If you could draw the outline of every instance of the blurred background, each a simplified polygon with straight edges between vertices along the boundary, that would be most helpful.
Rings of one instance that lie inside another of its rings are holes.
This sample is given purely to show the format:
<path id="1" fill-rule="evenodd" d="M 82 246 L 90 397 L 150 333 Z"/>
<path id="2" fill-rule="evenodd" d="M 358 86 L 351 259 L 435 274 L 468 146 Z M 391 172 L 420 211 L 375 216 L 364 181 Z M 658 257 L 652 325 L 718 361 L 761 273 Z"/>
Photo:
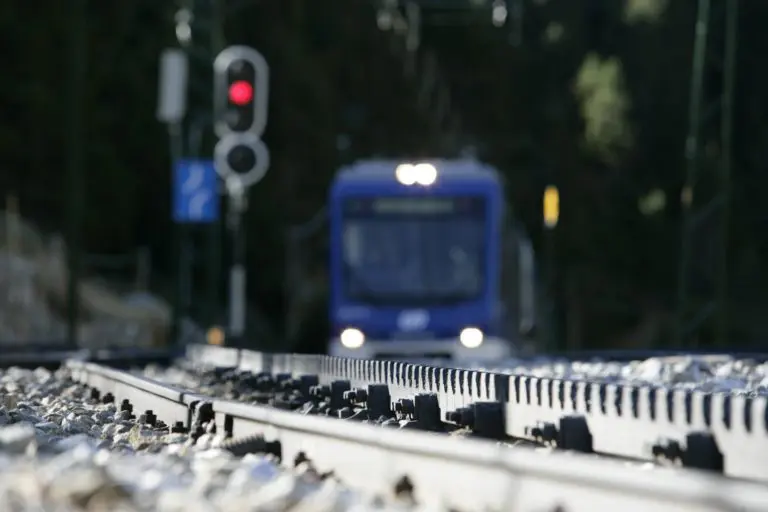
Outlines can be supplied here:
<path id="1" fill-rule="evenodd" d="M 5 54 L 0 90 L 0 201 L 4 201 L 0 235 L 0 342 L 17 346 L 160 346 L 170 344 L 170 332 L 199 341 L 209 327 L 226 324 L 227 270 L 231 255 L 224 215 L 212 225 L 175 225 L 172 216 L 172 152 L 210 159 L 216 139 L 211 122 L 212 60 L 227 44 L 249 45 L 263 54 L 270 66 L 269 122 L 264 137 L 272 155 L 268 176 L 249 191 L 249 207 L 244 219 L 248 281 L 247 345 L 258 348 L 323 352 L 328 336 L 328 229 L 325 211 L 330 183 L 339 168 L 362 158 L 408 159 L 469 156 L 493 166 L 505 177 L 505 196 L 521 229 L 530 237 L 537 266 L 537 300 L 554 347 L 559 349 L 761 347 L 768 338 L 768 246 L 766 205 L 768 133 L 768 73 L 761 60 L 768 48 L 768 2 L 728 0 L 332 0 L 211 0 L 38 3 L 9 0 L 0 5 Z M 156 118 L 160 53 L 167 48 L 182 48 L 189 57 L 189 92 L 181 148 L 172 148 L 167 127 Z M 556 225 L 543 223 L 544 188 L 556 187 L 560 199 Z"/>

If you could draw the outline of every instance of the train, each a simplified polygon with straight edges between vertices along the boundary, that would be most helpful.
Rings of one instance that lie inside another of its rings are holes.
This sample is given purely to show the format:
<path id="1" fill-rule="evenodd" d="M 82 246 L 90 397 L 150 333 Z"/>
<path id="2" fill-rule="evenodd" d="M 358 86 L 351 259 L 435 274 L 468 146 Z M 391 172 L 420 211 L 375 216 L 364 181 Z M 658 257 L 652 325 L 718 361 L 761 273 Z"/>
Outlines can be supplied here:
<path id="1" fill-rule="evenodd" d="M 328 201 L 330 249 L 329 300 L 331 334 L 328 349 L 329 355 L 373 359 L 433 358 L 459 360 L 496 360 L 513 356 L 522 338 L 535 328 L 535 269 L 530 241 L 510 221 L 513 215 L 505 199 L 503 178 L 497 170 L 472 158 L 407 162 L 387 160 L 360 160 L 338 171 L 331 186 Z"/>

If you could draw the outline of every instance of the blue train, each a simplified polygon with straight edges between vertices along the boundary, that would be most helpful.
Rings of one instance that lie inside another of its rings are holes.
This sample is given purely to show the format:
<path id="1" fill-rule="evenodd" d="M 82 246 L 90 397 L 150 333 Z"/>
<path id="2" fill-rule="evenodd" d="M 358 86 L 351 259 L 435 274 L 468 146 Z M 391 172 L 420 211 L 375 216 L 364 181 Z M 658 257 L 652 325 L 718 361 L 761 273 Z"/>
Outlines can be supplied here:
<path id="1" fill-rule="evenodd" d="M 532 257 L 520 251 L 519 237 L 506 238 L 509 212 L 505 205 L 502 179 L 495 170 L 474 160 L 437 160 L 421 163 L 407 163 L 379 160 L 358 161 L 340 171 L 332 184 L 329 201 L 330 237 L 330 321 L 333 331 L 329 347 L 329 354 L 347 357 L 376 358 L 430 357 L 460 359 L 497 359 L 512 355 L 522 319 L 531 324 L 533 300 L 529 289 L 527 299 L 520 294 L 529 287 L 521 286 L 521 264 L 532 265 Z"/>

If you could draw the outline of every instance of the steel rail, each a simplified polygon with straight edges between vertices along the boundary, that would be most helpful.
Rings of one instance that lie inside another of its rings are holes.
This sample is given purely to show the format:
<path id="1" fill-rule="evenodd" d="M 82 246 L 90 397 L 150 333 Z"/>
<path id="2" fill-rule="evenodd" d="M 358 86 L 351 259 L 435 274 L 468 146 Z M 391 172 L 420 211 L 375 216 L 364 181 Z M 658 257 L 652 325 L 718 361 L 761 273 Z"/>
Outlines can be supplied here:
<path id="1" fill-rule="evenodd" d="M 701 512 L 764 510 L 768 499 L 768 488 L 760 484 L 737 481 L 714 474 L 695 471 L 649 471 L 617 461 L 597 459 L 581 455 L 555 452 L 544 455 L 528 448 L 513 449 L 485 440 L 463 439 L 424 432 L 398 430 L 316 416 L 307 416 L 262 406 L 247 405 L 187 392 L 152 380 L 84 361 L 67 361 L 73 380 L 92 388 L 92 397 L 111 400 L 135 411 L 151 410 L 158 420 L 192 431 L 197 427 L 204 410 L 217 428 L 245 444 L 256 435 L 265 439 L 286 464 L 300 455 L 308 457 L 319 471 L 330 470 L 345 483 L 360 490 L 390 496 L 394 488 L 407 482 L 418 502 L 465 511 L 491 510 L 592 512 L 596 510 Z"/>
<path id="2" fill-rule="evenodd" d="M 768 397 L 705 392 L 647 386 L 596 383 L 563 379 L 552 379 L 389 361 L 348 359 L 317 355 L 271 354 L 211 346 L 194 346 L 187 349 L 186 358 L 195 362 L 257 372 L 317 375 L 321 384 L 349 380 L 351 387 L 364 387 L 373 384 L 387 384 L 393 401 L 422 393 L 435 394 L 446 419 L 472 428 L 478 414 L 494 410 L 484 405 L 481 412 L 476 404 L 496 404 L 501 412 L 495 417 L 482 420 L 500 422 L 499 428 L 509 437 L 547 443 L 566 449 L 632 459 L 675 464 L 720 472 L 729 477 L 768 482 L 768 458 L 755 455 L 768 452 Z"/>

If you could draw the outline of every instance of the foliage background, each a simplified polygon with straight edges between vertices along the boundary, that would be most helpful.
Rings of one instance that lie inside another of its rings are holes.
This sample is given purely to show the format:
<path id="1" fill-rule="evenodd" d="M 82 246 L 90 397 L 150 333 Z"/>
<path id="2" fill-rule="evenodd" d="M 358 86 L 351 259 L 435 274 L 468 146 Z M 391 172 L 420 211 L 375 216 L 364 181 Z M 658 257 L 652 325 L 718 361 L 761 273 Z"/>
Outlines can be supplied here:
<path id="1" fill-rule="evenodd" d="M 461 146 L 469 145 L 508 176 L 510 201 L 540 249 L 541 245 L 540 194 L 549 182 L 560 186 L 562 214 L 557 234 L 559 296 L 570 336 L 581 346 L 642 346 L 667 343 L 674 305 L 680 226 L 679 217 L 696 1 L 689 0 L 578 0 L 526 1 L 522 46 L 509 44 L 510 30 L 494 28 L 487 13 L 433 9 L 424 12 L 421 50 L 432 52 L 451 91 L 451 109 L 461 117 Z M 418 156 L 442 152 L 443 133 L 418 106 L 419 77 L 404 75 L 402 57 L 392 50 L 392 35 L 377 29 L 375 8 L 363 0 L 263 0 L 248 2 L 225 21 L 226 42 L 253 45 L 267 57 L 272 69 L 270 116 L 266 139 L 273 156 L 269 175 L 252 193 L 248 217 L 251 300 L 277 338 L 307 313 L 294 307 L 314 284 L 322 291 L 322 239 L 300 246 L 304 261 L 300 282 L 285 284 L 287 229 L 312 217 L 323 205 L 328 183 L 340 163 L 374 155 Z M 84 251 L 118 255 L 144 245 L 151 247 L 159 290 L 168 291 L 175 267 L 171 242 L 168 136 L 155 118 L 158 56 L 162 48 L 175 44 L 174 14 L 178 6 L 154 0 L 88 3 L 87 148 Z M 11 0 L 0 4 L 0 30 L 7 52 L 0 90 L 4 116 L 0 126 L 0 192 L 18 194 L 23 214 L 49 230 L 62 230 L 65 211 L 66 97 L 63 92 L 68 72 L 66 6 Z M 732 336 L 737 344 L 763 339 L 768 326 L 762 314 L 766 303 L 765 168 L 768 134 L 768 73 L 761 63 L 768 43 L 766 2 L 741 2 L 736 110 L 736 145 L 730 249 Z M 714 228 L 705 227 L 701 236 L 701 289 L 711 279 L 706 250 Z M 706 177 L 718 155 L 715 129 L 704 134 Z M 707 68 L 707 97 L 713 101 L 720 92 L 721 75 L 714 63 Z M 311 328 L 303 334 L 309 342 L 321 339 Z M 722 29 L 713 29 L 713 47 L 722 39 Z M 722 9 L 714 9 L 714 25 L 722 24 Z"/>

